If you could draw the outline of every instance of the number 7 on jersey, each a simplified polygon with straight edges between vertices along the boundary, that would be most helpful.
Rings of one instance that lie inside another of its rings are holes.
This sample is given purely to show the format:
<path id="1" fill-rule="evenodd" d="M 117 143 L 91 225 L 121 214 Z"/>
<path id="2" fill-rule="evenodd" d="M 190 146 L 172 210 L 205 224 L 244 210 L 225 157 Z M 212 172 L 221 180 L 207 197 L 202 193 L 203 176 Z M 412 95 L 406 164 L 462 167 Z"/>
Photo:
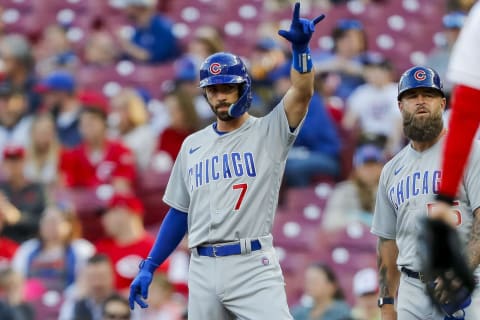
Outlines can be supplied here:
<path id="1" fill-rule="evenodd" d="M 239 189 L 241 190 L 237 201 L 235 205 L 234 210 L 237 211 L 240 209 L 242 203 L 248 187 L 247 183 L 239 183 L 241 184 L 236 184 L 232 186 L 232 189 L 235 190 Z"/>

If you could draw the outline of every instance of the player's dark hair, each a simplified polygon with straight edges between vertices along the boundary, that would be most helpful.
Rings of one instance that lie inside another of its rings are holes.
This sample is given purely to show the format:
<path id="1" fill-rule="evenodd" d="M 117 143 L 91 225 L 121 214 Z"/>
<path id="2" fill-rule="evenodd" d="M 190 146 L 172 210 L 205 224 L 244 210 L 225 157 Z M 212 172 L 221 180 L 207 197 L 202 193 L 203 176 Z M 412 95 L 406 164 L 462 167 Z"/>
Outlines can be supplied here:
<path id="1" fill-rule="evenodd" d="M 341 287 L 336 274 L 330 266 L 322 262 L 317 262 L 312 264 L 311 263 L 310 267 L 317 269 L 325 273 L 327 279 L 330 283 L 334 285 L 335 289 L 333 296 L 334 299 L 339 300 L 345 300 L 345 296 L 342 288 Z"/>

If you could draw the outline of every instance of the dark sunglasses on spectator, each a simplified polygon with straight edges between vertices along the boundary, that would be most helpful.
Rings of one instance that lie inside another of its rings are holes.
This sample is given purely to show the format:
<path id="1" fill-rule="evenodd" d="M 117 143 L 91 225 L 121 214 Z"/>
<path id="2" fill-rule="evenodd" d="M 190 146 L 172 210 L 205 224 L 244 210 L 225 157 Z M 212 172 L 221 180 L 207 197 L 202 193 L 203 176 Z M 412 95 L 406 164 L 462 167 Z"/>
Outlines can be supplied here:
<path id="1" fill-rule="evenodd" d="M 103 314 L 104 318 L 104 319 L 113 320 L 129 320 L 130 318 L 130 313 L 114 313 L 106 312 Z"/>

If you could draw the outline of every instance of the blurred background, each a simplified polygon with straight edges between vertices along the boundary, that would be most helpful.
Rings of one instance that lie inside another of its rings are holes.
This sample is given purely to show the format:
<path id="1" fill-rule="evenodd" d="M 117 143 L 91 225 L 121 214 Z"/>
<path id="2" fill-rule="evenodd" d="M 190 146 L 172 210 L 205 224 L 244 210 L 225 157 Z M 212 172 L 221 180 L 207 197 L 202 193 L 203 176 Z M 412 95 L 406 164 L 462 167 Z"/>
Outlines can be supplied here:
<path id="1" fill-rule="evenodd" d="M 229 51 L 241 56 L 252 76 L 254 100 L 249 113 L 261 117 L 274 108 L 289 87 L 290 46 L 276 32 L 290 25 L 293 0 L 0 0 L 0 313 L 3 319 L 186 319 L 188 256 L 186 239 L 159 269 L 151 288 L 149 309 L 131 313 L 124 300 L 141 259 L 147 255 L 168 207 L 161 201 L 169 174 L 182 142 L 190 134 L 212 123 L 212 114 L 198 86 L 198 67 L 207 56 L 218 51 Z M 289 305 L 296 320 L 307 319 L 308 310 L 315 310 L 319 320 L 345 319 L 378 320 L 375 238 L 369 233 L 379 176 L 384 163 L 405 145 L 397 103 L 397 81 L 402 72 L 414 64 L 432 67 L 444 77 L 451 49 L 474 0 L 302 0 L 300 16 L 313 18 L 324 12 L 327 17 L 318 26 L 310 44 L 315 68 L 315 92 L 303 127 L 287 161 L 273 233 L 277 253 L 284 272 Z M 447 99 L 453 86 L 444 82 Z"/>

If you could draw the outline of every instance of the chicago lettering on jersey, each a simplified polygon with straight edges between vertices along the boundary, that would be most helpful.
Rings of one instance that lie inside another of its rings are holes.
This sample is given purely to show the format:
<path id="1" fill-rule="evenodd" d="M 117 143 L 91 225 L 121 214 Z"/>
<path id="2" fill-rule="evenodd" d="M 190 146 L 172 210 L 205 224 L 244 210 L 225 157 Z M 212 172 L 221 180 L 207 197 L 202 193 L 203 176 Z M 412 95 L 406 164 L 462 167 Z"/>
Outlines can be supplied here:
<path id="1" fill-rule="evenodd" d="M 388 189 L 388 196 L 395 209 L 397 209 L 406 201 L 419 195 L 433 194 L 437 194 L 441 176 L 440 170 L 435 170 L 433 171 L 424 171 L 422 172 L 418 171 L 403 177 Z"/>
<path id="2" fill-rule="evenodd" d="M 188 174 L 191 190 L 198 188 L 213 181 L 224 179 L 228 179 L 236 177 L 241 177 L 245 176 L 250 177 L 256 177 L 256 170 L 254 158 L 251 152 L 238 153 L 234 152 L 235 153 L 227 153 L 220 155 L 216 155 L 209 158 L 203 159 L 188 169 Z"/>

